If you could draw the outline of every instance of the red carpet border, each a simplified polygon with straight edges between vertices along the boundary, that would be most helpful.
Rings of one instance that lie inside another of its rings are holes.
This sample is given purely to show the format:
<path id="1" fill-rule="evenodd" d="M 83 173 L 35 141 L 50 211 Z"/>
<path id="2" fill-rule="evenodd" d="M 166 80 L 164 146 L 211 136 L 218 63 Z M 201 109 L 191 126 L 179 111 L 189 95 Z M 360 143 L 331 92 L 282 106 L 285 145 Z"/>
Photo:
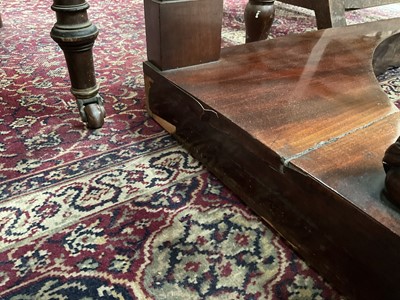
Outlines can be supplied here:
<path id="1" fill-rule="evenodd" d="M 8 0 L 1 7 L 5 27 L 0 30 L 0 168 L 0 299 L 250 299 L 342 299 L 339 295 L 299 258 L 293 252 L 279 236 L 257 218 L 227 189 L 184 150 L 147 115 L 144 105 L 144 86 L 141 66 L 146 57 L 142 1 L 91 1 L 90 16 L 101 32 L 95 46 L 95 64 L 102 95 L 106 102 L 107 117 L 103 129 L 88 131 L 80 122 L 74 100 L 69 91 L 69 82 L 62 53 L 48 35 L 56 17 L 50 9 L 51 1 L 24 1 Z M 272 37 L 315 29 L 315 21 L 310 12 L 278 3 L 277 16 L 271 33 Z M 223 46 L 244 42 L 243 10 L 246 2 L 229 0 L 224 2 Z M 385 7 L 346 13 L 350 24 L 397 16 L 400 9 Z M 386 93 L 396 102 L 400 97 L 399 71 L 393 68 L 379 78 Z"/>

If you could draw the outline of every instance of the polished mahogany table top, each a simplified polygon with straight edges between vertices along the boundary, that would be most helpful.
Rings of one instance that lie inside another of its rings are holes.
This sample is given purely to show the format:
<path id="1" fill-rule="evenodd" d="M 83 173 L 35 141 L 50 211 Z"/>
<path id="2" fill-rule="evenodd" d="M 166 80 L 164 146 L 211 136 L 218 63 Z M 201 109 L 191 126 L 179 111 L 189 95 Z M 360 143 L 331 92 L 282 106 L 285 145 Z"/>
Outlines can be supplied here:
<path id="1" fill-rule="evenodd" d="M 382 158 L 386 149 L 400 134 L 400 120 L 399 111 L 379 86 L 374 71 L 374 60 L 376 72 L 381 71 L 400 55 L 392 53 L 391 46 L 381 43 L 389 37 L 399 37 L 400 23 L 399 19 L 392 20 L 341 28 L 338 36 L 338 29 L 331 29 L 290 36 L 284 39 L 278 39 L 254 43 L 223 49 L 220 61 L 206 64 L 162 72 L 163 76 L 197 99 L 217 116 L 221 114 L 277 154 L 280 158 L 272 167 L 278 169 L 285 167 L 296 168 L 324 181 L 327 186 L 333 185 L 340 193 L 354 193 L 356 185 L 365 190 L 356 192 L 360 195 L 351 198 L 360 209 L 367 210 L 382 222 L 391 224 L 396 233 L 400 234 L 400 215 L 397 209 L 388 208 L 385 203 L 378 204 L 385 174 L 382 167 Z M 369 184 L 365 184 L 365 176 L 369 178 Z M 380 57 L 373 55 L 378 52 Z"/>

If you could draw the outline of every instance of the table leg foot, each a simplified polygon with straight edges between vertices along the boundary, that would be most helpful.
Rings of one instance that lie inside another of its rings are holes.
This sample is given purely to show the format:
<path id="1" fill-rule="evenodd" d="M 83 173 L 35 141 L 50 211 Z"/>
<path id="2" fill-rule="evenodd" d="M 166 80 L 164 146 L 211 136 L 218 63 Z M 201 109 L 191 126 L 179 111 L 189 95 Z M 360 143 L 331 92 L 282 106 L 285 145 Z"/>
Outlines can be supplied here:
<path id="1" fill-rule="evenodd" d="M 52 8 L 56 13 L 57 21 L 51 31 L 51 36 L 59 45 L 63 51 L 67 64 L 72 87 L 71 90 L 76 99 L 82 121 L 87 123 L 88 128 L 99 128 L 104 124 L 105 111 L 103 101 L 98 92 L 100 88 L 96 82 L 92 48 L 98 34 L 98 29 L 88 19 L 87 11 L 89 4 L 84 0 L 74 1 L 74 4 L 67 4 L 62 0 L 54 0 Z"/>

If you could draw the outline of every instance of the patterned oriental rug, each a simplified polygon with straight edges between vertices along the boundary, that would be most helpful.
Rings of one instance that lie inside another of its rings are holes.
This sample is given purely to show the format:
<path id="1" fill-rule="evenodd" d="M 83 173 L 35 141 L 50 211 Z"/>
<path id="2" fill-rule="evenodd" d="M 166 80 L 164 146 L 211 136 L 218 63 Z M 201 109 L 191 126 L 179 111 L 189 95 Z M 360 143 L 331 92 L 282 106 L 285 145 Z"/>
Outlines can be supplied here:
<path id="1" fill-rule="evenodd" d="M 69 92 L 69 81 L 62 52 L 48 35 L 56 17 L 50 9 L 51 1 L 30 0 L 26 1 L 8 0 L 1 5 L 4 27 L 0 31 L 0 259 L 0 299 L 245 299 L 343 299 L 317 273 L 308 267 L 274 231 L 261 221 L 226 188 L 209 173 L 147 115 L 144 105 L 144 85 L 141 65 L 146 57 L 142 0 L 91 1 L 90 18 L 101 30 L 95 45 L 95 60 L 97 75 L 108 114 L 103 128 L 92 131 L 86 129 L 79 119 L 74 99 Z M 271 38 L 316 29 L 313 12 L 277 3 L 277 16 L 272 29 Z M 224 5 L 223 46 L 244 43 L 243 11 L 246 0 L 227 0 Z M 397 5 L 347 13 L 349 24 L 398 16 L 400 9 Z M 392 69 L 380 77 L 382 87 L 394 102 L 400 98 L 400 71 Z"/>

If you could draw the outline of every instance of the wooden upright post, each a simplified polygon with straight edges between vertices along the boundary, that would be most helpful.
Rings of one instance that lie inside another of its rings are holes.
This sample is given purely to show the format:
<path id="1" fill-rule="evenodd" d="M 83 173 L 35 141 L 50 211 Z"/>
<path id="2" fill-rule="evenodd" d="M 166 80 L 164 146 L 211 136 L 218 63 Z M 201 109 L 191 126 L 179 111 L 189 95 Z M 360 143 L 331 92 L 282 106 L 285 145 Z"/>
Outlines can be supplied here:
<path id="1" fill-rule="evenodd" d="M 317 25 L 318 29 L 322 29 L 334 27 L 341 27 L 346 26 L 345 12 L 345 8 L 344 1 L 330 0 L 323 1 L 315 1 L 315 7 L 314 11 L 315 11 Z"/>
<path id="2" fill-rule="evenodd" d="M 144 0 L 147 49 L 148 60 L 162 70 L 177 68 L 219 60 L 221 45 L 221 35 L 223 0 L 182 0 L 178 1 L 164 0 Z"/>

